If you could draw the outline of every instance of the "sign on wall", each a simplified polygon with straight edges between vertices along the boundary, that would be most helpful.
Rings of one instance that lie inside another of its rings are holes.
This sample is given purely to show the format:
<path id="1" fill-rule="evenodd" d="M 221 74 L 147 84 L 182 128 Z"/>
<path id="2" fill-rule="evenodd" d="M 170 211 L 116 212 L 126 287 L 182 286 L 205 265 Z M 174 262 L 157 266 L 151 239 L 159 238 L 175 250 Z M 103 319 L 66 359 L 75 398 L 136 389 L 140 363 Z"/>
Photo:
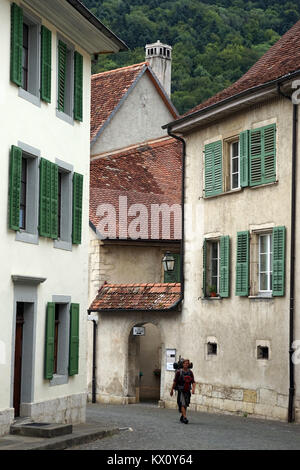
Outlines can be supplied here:
<path id="1" fill-rule="evenodd" d="M 170 371 L 174 371 L 173 365 L 176 359 L 176 349 L 166 349 L 166 370 Z"/>
<path id="2" fill-rule="evenodd" d="M 144 336 L 145 334 L 145 327 L 133 327 L 133 335 L 136 336 Z"/>

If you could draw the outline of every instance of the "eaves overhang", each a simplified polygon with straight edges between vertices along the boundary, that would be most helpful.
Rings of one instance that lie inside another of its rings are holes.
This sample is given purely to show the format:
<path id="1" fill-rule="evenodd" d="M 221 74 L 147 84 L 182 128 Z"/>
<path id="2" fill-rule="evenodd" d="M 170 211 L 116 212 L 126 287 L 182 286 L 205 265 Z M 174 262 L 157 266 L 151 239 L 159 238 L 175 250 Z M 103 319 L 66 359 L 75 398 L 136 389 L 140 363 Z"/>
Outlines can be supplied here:
<path id="1" fill-rule="evenodd" d="M 112 53 L 116 53 L 122 50 L 128 50 L 126 44 L 120 39 L 109 29 L 78 0 L 23 0 L 24 5 L 31 7 L 37 14 L 42 16 L 56 27 L 61 33 L 66 35 L 77 44 L 90 54 Z"/>
<path id="2" fill-rule="evenodd" d="M 282 86 L 282 91 L 290 93 L 292 89 L 292 82 L 296 79 L 300 77 L 300 70 L 288 74 L 277 79 L 249 89 L 211 105 L 203 108 L 195 112 L 182 117 L 163 126 L 162 127 L 174 133 L 179 133 L 183 134 L 191 132 L 196 128 L 201 128 L 235 113 L 246 109 L 253 105 L 264 102 L 268 99 L 271 99 L 279 95 L 278 86 Z"/>

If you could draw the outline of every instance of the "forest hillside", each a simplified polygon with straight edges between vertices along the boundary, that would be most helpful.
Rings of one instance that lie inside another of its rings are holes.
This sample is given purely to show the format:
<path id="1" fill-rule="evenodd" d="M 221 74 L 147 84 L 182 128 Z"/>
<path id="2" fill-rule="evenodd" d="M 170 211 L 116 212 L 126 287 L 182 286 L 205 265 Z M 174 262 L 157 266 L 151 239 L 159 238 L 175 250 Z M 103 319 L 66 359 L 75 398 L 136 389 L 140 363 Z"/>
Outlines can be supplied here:
<path id="1" fill-rule="evenodd" d="M 280 0 L 140 0 L 81 0 L 85 5 L 108 27 L 129 46 L 130 51 L 100 57 L 98 63 L 93 66 L 93 73 L 104 71 L 145 61 L 144 45 L 159 40 L 173 46 L 172 78 L 172 101 L 181 114 L 228 86 L 241 76 L 289 29 L 300 19 L 300 1 Z"/>

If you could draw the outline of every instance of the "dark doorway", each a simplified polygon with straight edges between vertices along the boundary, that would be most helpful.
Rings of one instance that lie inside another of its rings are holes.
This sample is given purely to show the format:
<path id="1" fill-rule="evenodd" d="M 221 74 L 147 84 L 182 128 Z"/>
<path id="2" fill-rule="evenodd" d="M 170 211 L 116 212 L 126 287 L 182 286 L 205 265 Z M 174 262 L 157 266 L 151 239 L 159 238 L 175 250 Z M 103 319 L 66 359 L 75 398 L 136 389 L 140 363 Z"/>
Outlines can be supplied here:
<path id="1" fill-rule="evenodd" d="M 14 391 L 13 404 L 15 412 L 16 417 L 20 416 L 21 391 L 22 375 L 22 362 L 23 340 L 23 336 L 24 314 L 24 308 L 25 304 L 22 302 L 17 302 L 16 322 L 15 345 L 15 351 L 14 374 Z"/>

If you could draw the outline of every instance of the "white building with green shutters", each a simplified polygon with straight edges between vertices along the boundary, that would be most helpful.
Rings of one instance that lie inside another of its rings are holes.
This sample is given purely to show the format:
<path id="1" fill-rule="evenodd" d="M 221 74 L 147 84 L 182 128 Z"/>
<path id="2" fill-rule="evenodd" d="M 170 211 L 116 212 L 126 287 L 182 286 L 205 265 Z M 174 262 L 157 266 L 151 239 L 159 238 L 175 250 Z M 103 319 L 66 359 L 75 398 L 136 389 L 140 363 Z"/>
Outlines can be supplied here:
<path id="1" fill-rule="evenodd" d="M 16 417 L 28 417 L 35 421 L 69 423 L 76 423 L 85 421 L 86 387 L 86 313 L 88 306 L 88 238 L 91 56 L 102 51 L 117 52 L 127 47 L 77 0 L 55 0 L 47 1 L 31 0 L 17 1 L 2 0 L 0 4 L 0 55 L 2 63 L 0 74 L 0 103 L 2 114 L 0 130 L 1 146 L 0 170 L 2 175 L 0 215 L 1 259 L 0 278 L 0 435 L 5 434 Z"/>

